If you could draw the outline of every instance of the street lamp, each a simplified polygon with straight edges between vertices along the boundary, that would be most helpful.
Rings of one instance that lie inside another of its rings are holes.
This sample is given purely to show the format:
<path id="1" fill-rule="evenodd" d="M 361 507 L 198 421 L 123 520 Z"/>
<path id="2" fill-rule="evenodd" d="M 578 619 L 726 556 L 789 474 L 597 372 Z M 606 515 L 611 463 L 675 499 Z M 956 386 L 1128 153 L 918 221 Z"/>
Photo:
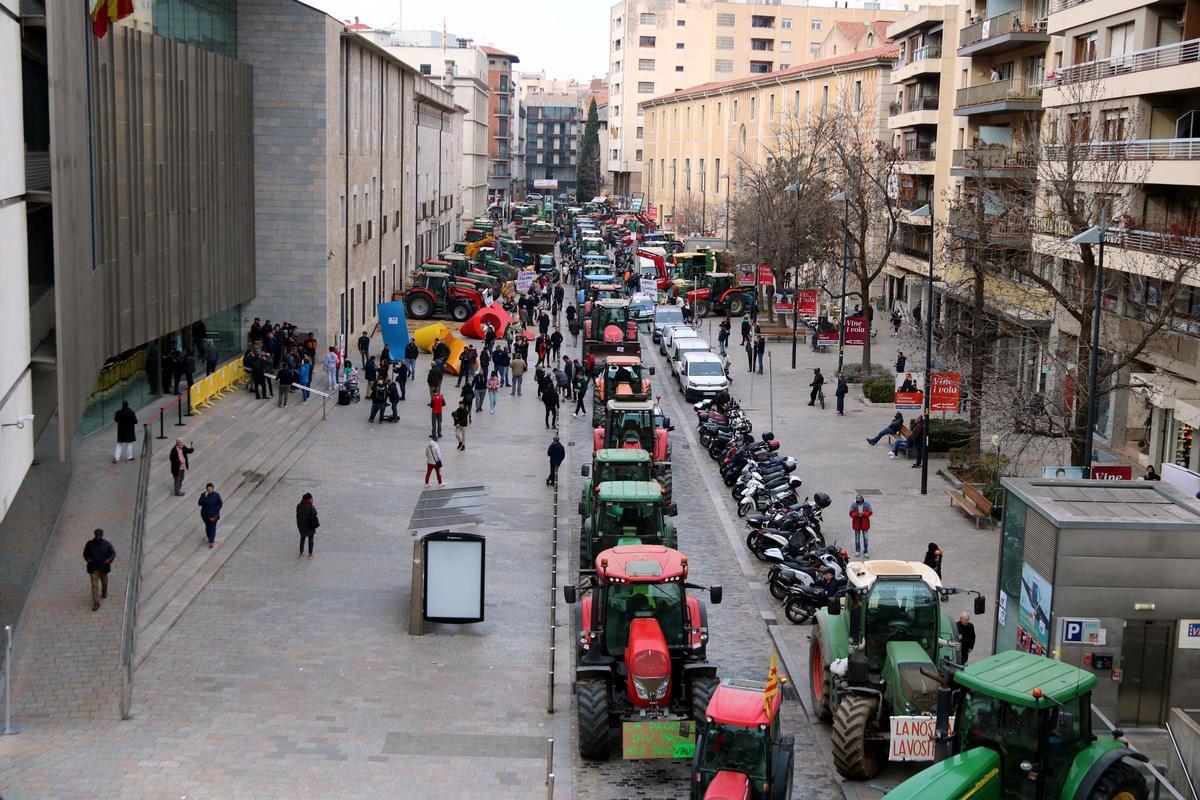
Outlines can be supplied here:
<path id="1" fill-rule="evenodd" d="M 844 202 L 844 215 L 843 266 L 839 318 L 839 348 L 837 374 L 842 374 L 844 358 L 845 334 L 847 279 L 849 260 L 850 237 L 848 223 L 849 196 L 845 189 L 831 198 L 833 202 Z"/>
<path id="2" fill-rule="evenodd" d="M 1067 243 L 1076 244 L 1098 245 L 1099 253 L 1094 290 L 1093 327 L 1090 354 L 1087 425 L 1084 454 L 1084 467 L 1089 477 L 1093 458 L 1093 442 L 1096 417 L 1098 365 L 1104 259 L 1105 231 L 1103 225 L 1095 225 L 1069 239 Z"/>
<path id="3" fill-rule="evenodd" d="M 792 291 L 793 289 L 792 310 L 793 323 L 792 329 L 791 369 L 797 369 L 797 340 L 798 318 L 798 277 L 799 259 L 795 259 L 793 270 Z M 786 186 L 784 191 L 799 194 L 799 180 Z M 756 263 L 754 267 L 757 279 L 758 264 Z M 799 220 L 797 220 L 797 234 L 799 231 Z"/>
<path id="4" fill-rule="evenodd" d="M 703 160 L 701 160 L 699 175 L 702 200 L 701 231 L 701 236 L 705 236 L 706 218 L 706 173 L 704 167 Z"/>
<path id="5" fill-rule="evenodd" d="M 932 205 L 928 203 L 911 213 L 909 217 L 928 218 L 930 222 L 930 233 L 926 309 L 926 343 L 923 406 L 924 423 L 922 427 L 921 460 L 921 494 L 927 494 L 928 486 L 928 448 L 930 433 L 930 404 L 932 361 L 933 288 L 934 276 L 934 222 Z"/>
<path id="6" fill-rule="evenodd" d="M 725 212 L 725 250 L 728 251 L 730 246 L 730 173 L 728 171 L 723 175 L 718 175 L 718 182 L 724 178 L 726 185 Z"/>

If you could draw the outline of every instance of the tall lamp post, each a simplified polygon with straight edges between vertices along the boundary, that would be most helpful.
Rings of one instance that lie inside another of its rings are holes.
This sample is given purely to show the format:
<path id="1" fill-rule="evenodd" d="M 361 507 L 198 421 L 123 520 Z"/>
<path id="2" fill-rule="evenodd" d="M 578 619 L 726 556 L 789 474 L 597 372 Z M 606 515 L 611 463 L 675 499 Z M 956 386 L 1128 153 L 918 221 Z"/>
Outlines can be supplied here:
<path id="1" fill-rule="evenodd" d="M 702 160 L 699 172 L 699 176 L 702 200 L 701 231 L 701 236 L 706 236 L 706 174 Z"/>
<path id="2" fill-rule="evenodd" d="M 1089 476 L 1093 459 L 1094 430 L 1096 422 L 1097 388 L 1103 280 L 1105 233 L 1104 226 L 1100 223 L 1067 240 L 1071 244 L 1099 245 L 1099 252 L 1094 291 L 1093 326 L 1090 351 L 1087 424 L 1084 454 L 1084 468 Z M 1105 215 L 1101 213 L 1102 222 Z"/>
<path id="3" fill-rule="evenodd" d="M 726 185 L 725 212 L 725 250 L 728 251 L 730 246 L 730 173 L 728 171 L 723 175 L 718 175 L 718 182 L 724 178 Z"/>
<path id="4" fill-rule="evenodd" d="M 920 494 L 928 494 L 928 448 L 930 436 L 930 404 L 932 360 L 933 298 L 934 266 L 934 218 L 931 204 L 927 204 L 910 213 L 910 217 L 928 218 L 930 222 L 930 240 L 929 251 L 926 308 L 926 342 L 923 405 L 924 423 L 922 427 L 921 458 L 921 477 Z"/>
<path id="5" fill-rule="evenodd" d="M 797 299 L 798 287 L 798 259 L 794 264 L 793 268 L 792 331 L 791 367 L 794 371 L 797 367 L 798 315 Z M 784 187 L 786 192 L 799 194 L 799 180 Z M 757 278 L 758 266 L 756 262 L 754 267 Z"/>
<path id="6" fill-rule="evenodd" d="M 844 230 L 843 249 L 843 262 L 839 319 L 839 345 L 837 375 L 842 373 L 844 360 L 846 305 L 847 283 L 847 275 L 849 267 L 850 249 L 850 238 L 848 222 L 849 197 L 847 191 L 843 190 L 830 199 L 835 202 L 844 202 L 844 215 L 843 226 Z"/>

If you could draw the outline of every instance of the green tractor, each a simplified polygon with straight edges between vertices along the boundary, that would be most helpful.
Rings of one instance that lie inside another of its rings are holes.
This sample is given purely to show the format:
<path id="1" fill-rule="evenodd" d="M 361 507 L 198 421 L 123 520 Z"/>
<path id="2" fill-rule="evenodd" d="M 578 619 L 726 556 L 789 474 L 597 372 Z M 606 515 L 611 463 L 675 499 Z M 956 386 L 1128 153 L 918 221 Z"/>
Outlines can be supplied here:
<path id="1" fill-rule="evenodd" d="M 817 626 L 810 643 L 810 685 L 813 711 L 823 720 L 833 720 L 832 749 L 837 772 L 850 780 L 873 779 L 889 759 L 920 760 L 909 754 L 898 754 L 889 748 L 893 720 L 906 720 L 910 725 L 928 724 L 934 716 L 938 685 L 928 674 L 946 659 L 955 660 L 959 649 L 956 627 L 943 607 L 950 596 L 964 590 L 944 588 L 938 575 L 927 565 L 917 562 L 878 560 L 850 563 L 847 569 L 848 587 L 838 594 L 845 597 L 845 609 L 838 597 L 816 615 Z M 975 614 L 984 613 L 984 598 L 975 592 Z"/>
<path id="2" fill-rule="evenodd" d="M 581 465 L 581 476 L 591 479 L 583 488 L 579 505 L 579 515 L 586 520 L 591 516 L 595 498 L 601 484 L 612 481 L 649 481 L 655 479 L 654 465 L 649 452 L 639 449 L 605 448 L 595 451 L 593 463 Z"/>
<path id="3" fill-rule="evenodd" d="M 1146 757 L 1129 749 L 1120 741 L 1121 731 L 1114 730 L 1111 736 L 1099 737 L 1093 733 L 1090 697 L 1097 680 L 1094 674 L 1051 659 L 1019 651 L 1006 651 L 961 669 L 946 667 L 941 674 L 940 691 L 948 696 L 939 711 L 935 736 L 944 758 L 888 792 L 888 800 L 1133 800 L 1147 800 L 1147 782 L 1131 761 L 1147 761 Z"/>
<path id="4" fill-rule="evenodd" d="M 677 547 L 676 534 L 673 523 L 667 518 L 678 514 L 674 502 L 666 502 L 664 490 L 656 480 L 644 481 L 610 481 L 599 484 L 591 516 L 582 522 L 580 536 L 580 572 L 594 571 L 594 559 L 599 552 L 622 545 L 653 544 L 673 548 Z"/>

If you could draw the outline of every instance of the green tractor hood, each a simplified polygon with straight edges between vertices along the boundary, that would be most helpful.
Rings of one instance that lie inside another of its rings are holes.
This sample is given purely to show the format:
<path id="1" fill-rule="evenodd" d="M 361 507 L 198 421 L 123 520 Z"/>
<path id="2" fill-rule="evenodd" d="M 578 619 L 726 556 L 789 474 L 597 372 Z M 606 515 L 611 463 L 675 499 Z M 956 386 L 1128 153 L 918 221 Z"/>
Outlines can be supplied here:
<path id="1" fill-rule="evenodd" d="M 977 747 L 932 765 L 904 782 L 887 794 L 887 800 L 971 800 L 1000 800 L 1001 783 L 999 753 L 988 748 Z"/>
<path id="2" fill-rule="evenodd" d="M 933 662 L 922 646 L 915 641 L 894 641 L 886 644 L 887 659 L 883 667 L 882 677 L 888 688 L 888 693 L 892 700 L 894 714 L 906 715 L 921 714 L 933 714 L 936 709 L 938 683 L 921 671 L 937 674 Z"/>

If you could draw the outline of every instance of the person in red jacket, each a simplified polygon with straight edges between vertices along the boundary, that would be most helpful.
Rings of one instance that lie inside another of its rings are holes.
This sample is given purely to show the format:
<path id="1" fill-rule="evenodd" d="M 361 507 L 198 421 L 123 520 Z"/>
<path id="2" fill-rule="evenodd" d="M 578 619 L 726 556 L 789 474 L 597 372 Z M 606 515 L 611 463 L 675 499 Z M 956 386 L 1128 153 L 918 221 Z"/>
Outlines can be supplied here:
<path id="1" fill-rule="evenodd" d="M 443 412 L 445 405 L 445 399 L 439 390 L 435 390 L 431 398 L 429 405 L 431 408 L 431 437 L 435 442 L 442 436 L 442 428 Z"/>
<path id="2" fill-rule="evenodd" d="M 856 494 L 855 501 L 850 508 L 849 515 L 851 519 L 855 542 L 855 556 L 869 557 L 869 542 L 868 535 L 870 528 L 870 521 L 873 511 L 871 504 L 860 494 Z"/>

